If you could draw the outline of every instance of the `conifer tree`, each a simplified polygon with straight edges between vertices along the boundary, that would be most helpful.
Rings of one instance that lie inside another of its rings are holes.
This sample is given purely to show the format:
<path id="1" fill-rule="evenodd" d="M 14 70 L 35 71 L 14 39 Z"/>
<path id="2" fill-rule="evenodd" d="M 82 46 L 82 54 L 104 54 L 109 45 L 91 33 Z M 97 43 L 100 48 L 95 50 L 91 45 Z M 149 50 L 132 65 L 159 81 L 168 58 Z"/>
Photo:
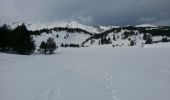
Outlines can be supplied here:
<path id="1" fill-rule="evenodd" d="M 28 31 L 25 25 L 25 24 L 20 25 L 22 26 L 18 26 L 15 30 L 14 28 L 13 35 L 15 35 L 14 39 L 13 43 L 14 41 L 13 46 L 13 50 L 17 52 L 16 53 L 20 54 L 24 54 L 28 55 L 32 53 L 33 51 L 34 53 L 35 48 L 35 44 L 33 38 L 29 32 Z"/>
<path id="2" fill-rule="evenodd" d="M 49 38 L 48 37 L 47 42 L 45 42 L 43 41 L 40 46 L 38 50 L 40 52 L 44 54 L 53 54 L 54 52 L 57 48 L 56 44 L 53 38 Z"/>
<path id="3" fill-rule="evenodd" d="M 48 54 L 52 54 L 57 48 L 56 44 L 53 38 L 49 38 L 46 43 L 46 46 Z"/>
<path id="4" fill-rule="evenodd" d="M 43 43 L 42 41 L 38 50 L 40 52 L 44 54 L 46 54 L 47 50 L 46 49 L 46 44 L 43 40 Z"/>

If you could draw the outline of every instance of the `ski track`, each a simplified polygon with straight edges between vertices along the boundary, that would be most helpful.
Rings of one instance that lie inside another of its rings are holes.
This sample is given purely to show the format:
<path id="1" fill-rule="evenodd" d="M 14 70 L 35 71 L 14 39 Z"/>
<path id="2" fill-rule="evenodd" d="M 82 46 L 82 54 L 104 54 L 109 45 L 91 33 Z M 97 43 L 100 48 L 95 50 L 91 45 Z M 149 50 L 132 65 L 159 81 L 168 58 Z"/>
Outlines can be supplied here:
<path id="1" fill-rule="evenodd" d="M 77 72 L 78 70 L 83 71 L 87 71 L 89 73 L 97 73 L 103 76 L 105 78 L 103 79 L 106 83 L 106 85 L 104 86 L 106 90 L 110 93 L 111 98 L 114 100 L 119 100 L 117 96 L 116 95 L 115 90 L 112 86 L 113 82 L 112 81 L 112 75 L 110 73 L 106 72 L 103 71 L 98 68 L 98 69 L 93 68 L 85 66 L 81 67 L 77 65 L 64 65 L 66 66 L 70 66 L 68 67 L 64 67 L 66 71 L 67 69 L 67 74 L 62 74 L 58 77 L 57 77 L 46 84 L 45 85 L 44 87 L 33 100 L 54 100 L 59 99 L 60 95 L 60 82 L 65 78 L 63 77 L 68 77 L 70 72 Z M 18 56 L 20 57 L 6 58 L 2 60 L 0 60 L 1 63 L 0 72 L 9 71 L 13 70 L 11 68 L 13 67 L 9 68 L 3 67 L 1 66 L 5 66 L 5 65 L 10 63 L 11 64 L 15 62 L 15 63 L 18 62 L 18 63 L 22 61 L 26 61 L 31 58 L 30 57 L 26 57 Z M 39 58 L 37 56 L 33 56 L 32 55 L 31 60 L 35 60 Z"/>
<path id="2" fill-rule="evenodd" d="M 58 77 L 51 79 L 51 81 L 50 81 L 46 84 L 44 86 L 39 92 L 38 95 L 37 94 L 33 100 L 58 100 L 58 99 L 60 96 L 60 84 L 59 86 L 60 83 L 64 78 L 65 77 L 67 76 L 65 71 L 64 73 L 59 75 Z M 68 72 L 67 69 L 66 71 Z"/>
<path id="3" fill-rule="evenodd" d="M 117 96 L 116 97 L 116 92 L 114 88 L 111 86 L 113 85 L 112 76 L 110 73 L 103 71 L 100 69 L 99 68 L 97 69 L 89 67 L 86 66 L 82 67 L 75 65 L 77 66 L 73 65 L 71 66 L 71 70 L 75 70 L 80 69 L 81 70 L 85 70 L 89 72 L 92 72 L 97 73 L 103 76 L 104 76 L 105 79 L 103 80 L 105 80 L 107 84 L 103 87 L 106 87 L 104 88 L 108 90 L 113 100 L 119 100 Z"/>
<path id="4" fill-rule="evenodd" d="M 67 75 L 66 73 L 62 74 L 55 78 L 50 81 L 44 85 L 44 86 L 35 97 L 33 100 L 58 100 L 60 97 L 61 92 L 60 94 L 61 87 L 60 89 L 60 84 L 64 78 L 68 77 L 70 73 L 78 72 L 78 70 L 81 71 L 87 71 L 88 73 L 92 73 L 99 74 L 103 77 L 105 77 L 100 81 L 105 81 L 105 83 L 106 83 L 104 87 L 110 94 L 109 94 L 113 100 L 119 100 L 117 96 L 116 95 L 115 89 L 111 86 L 113 85 L 112 76 L 110 73 L 103 71 L 100 69 L 99 68 L 97 69 L 85 66 L 81 67 L 77 65 L 64 65 L 69 67 L 65 67 L 63 68 L 67 71 Z M 5 65 L 10 63 L 11 64 L 15 62 L 15 63 L 18 62 L 18 63 L 22 61 L 26 61 L 31 58 L 30 57 L 26 57 L 18 56 L 20 57 L 6 58 L 4 60 L 0 60 L 2 66 L 3 65 L 3 67 L 2 67 L 0 67 L 0 72 L 6 71 L 10 71 L 12 67 L 10 68 L 8 68 L 4 67 L 5 66 Z M 39 58 L 40 57 L 34 56 L 33 57 L 32 55 L 31 60 L 35 60 Z M 96 78 L 98 78 L 97 76 Z"/>
<path id="5" fill-rule="evenodd" d="M 68 77 L 70 72 L 72 73 L 79 70 L 83 71 L 87 71 L 93 73 L 91 72 L 96 73 L 97 73 L 103 76 L 105 78 L 102 81 L 104 80 L 106 83 L 104 87 L 105 87 L 105 89 L 111 94 L 109 94 L 113 100 L 119 100 L 117 96 L 116 95 L 115 90 L 112 86 L 113 82 L 112 81 L 112 75 L 109 73 L 103 71 L 99 69 L 96 69 L 87 67 L 83 67 L 72 65 L 73 66 L 68 65 L 70 66 L 65 69 L 68 70 L 68 73 L 64 75 L 64 74 L 59 77 L 60 78 L 58 81 L 58 78 L 54 79 L 47 84 L 46 89 L 43 89 L 39 95 L 41 97 L 38 97 L 38 99 L 37 98 L 37 96 L 34 100 L 57 100 L 61 97 L 60 96 L 61 92 L 60 94 L 61 87 L 60 89 L 60 84 L 64 78 Z"/>
<path id="6" fill-rule="evenodd" d="M 58 77 L 54 79 L 53 79 L 45 85 L 43 89 L 41 89 L 41 90 L 38 94 L 38 96 L 37 94 L 33 100 L 52 100 L 55 98 L 52 96 L 56 95 L 58 99 L 59 95 L 60 92 L 58 91 L 59 89 L 58 88 L 58 84 L 60 80 L 61 80 L 63 76 L 59 76 L 61 77 Z M 61 79 L 58 79 L 59 78 Z"/>

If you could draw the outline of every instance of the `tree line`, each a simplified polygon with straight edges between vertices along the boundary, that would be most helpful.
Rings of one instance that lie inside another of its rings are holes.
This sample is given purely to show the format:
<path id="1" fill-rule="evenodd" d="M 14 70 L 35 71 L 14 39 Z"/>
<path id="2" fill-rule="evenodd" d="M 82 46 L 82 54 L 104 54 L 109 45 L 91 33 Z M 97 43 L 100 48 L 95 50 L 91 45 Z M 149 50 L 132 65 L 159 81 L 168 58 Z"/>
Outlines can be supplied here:
<path id="1" fill-rule="evenodd" d="M 33 34 L 38 34 L 38 32 L 36 31 L 31 31 L 27 30 L 26 26 L 24 25 L 26 24 L 19 25 L 15 28 L 13 29 L 9 26 L 5 24 L 2 26 L 0 26 L 0 52 L 14 53 L 16 54 L 29 55 L 33 53 L 34 53 L 34 52 L 36 48 L 35 42 L 33 38 Z M 57 47 L 55 42 L 53 38 L 49 38 L 46 43 L 45 43 L 42 45 L 40 45 L 39 50 L 42 52 L 40 53 L 48 54 L 52 54 Z"/>
<path id="2" fill-rule="evenodd" d="M 16 27 L 15 29 L 9 28 L 11 27 L 5 24 L 4 25 L 0 27 L 0 51 L 2 52 L 6 52 L 20 54 L 24 54 L 28 55 L 34 52 L 36 46 L 32 36 L 31 36 L 30 32 L 29 32 L 24 24 L 21 25 Z"/>
<path id="3" fill-rule="evenodd" d="M 52 31 L 58 32 L 63 31 L 67 32 L 68 33 L 77 33 L 75 32 L 80 33 L 82 33 L 91 35 L 94 33 L 91 33 L 85 30 L 79 28 L 75 28 L 61 27 L 56 27 L 52 28 L 49 28 L 51 29 L 45 28 L 39 30 L 31 31 L 29 32 L 33 35 L 41 35 L 43 33 L 47 33 L 48 34 L 52 33 Z"/>

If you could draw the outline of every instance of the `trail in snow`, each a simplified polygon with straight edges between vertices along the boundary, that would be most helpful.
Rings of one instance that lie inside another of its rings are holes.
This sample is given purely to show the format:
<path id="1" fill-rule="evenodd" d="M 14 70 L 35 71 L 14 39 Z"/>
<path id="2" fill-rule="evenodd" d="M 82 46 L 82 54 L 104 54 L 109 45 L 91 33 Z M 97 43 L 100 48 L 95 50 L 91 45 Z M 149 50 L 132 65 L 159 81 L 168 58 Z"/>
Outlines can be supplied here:
<path id="1" fill-rule="evenodd" d="M 59 90 L 59 86 L 58 88 L 59 84 L 58 86 L 59 82 L 62 80 L 63 76 L 61 73 L 59 76 L 53 79 L 46 84 L 43 89 L 40 90 L 42 91 L 39 91 L 38 95 L 35 96 L 34 100 L 51 100 L 55 99 L 56 100 L 59 96 L 59 92 L 60 94 Z M 56 95 L 55 96 L 55 97 L 52 96 Z"/>
<path id="2" fill-rule="evenodd" d="M 144 100 L 169 100 L 169 92 L 170 94 L 169 84 L 170 80 L 169 79 L 169 58 L 170 58 L 168 49 L 104 49 L 100 49 L 67 49 L 61 50 L 63 54 L 51 55 L 42 55 L 22 56 L 22 57 L 15 55 L 1 54 L 0 57 L 0 100 L 64 100 Z"/>
<path id="3" fill-rule="evenodd" d="M 98 68 L 98 69 L 91 68 L 86 66 L 85 67 L 81 67 L 77 66 L 75 68 L 74 64 L 71 68 L 73 69 L 77 69 L 86 70 L 89 72 L 95 73 L 99 73 L 100 75 L 98 77 L 101 75 L 105 77 L 102 77 L 105 79 L 102 79 L 106 81 L 105 87 L 109 92 L 113 100 L 119 100 L 117 96 L 116 97 L 116 92 L 114 88 L 111 86 L 113 86 L 112 75 L 110 73 L 103 71 L 102 70 Z"/>
<path id="4" fill-rule="evenodd" d="M 76 93 L 80 92 L 84 92 L 84 94 L 79 93 L 79 94 L 85 96 L 83 95 L 89 94 L 87 93 L 93 89 L 87 91 L 86 93 L 86 87 L 88 87 L 90 89 L 89 86 L 95 84 L 93 85 L 101 84 L 102 82 L 102 87 L 105 88 L 105 91 L 108 91 L 108 97 L 110 94 L 110 99 L 115 100 L 119 100 L 117 96 L 116 95 L 115 90 L 112 86 L 113 82 L 112 81 L 112 77 L 110 74 L 99 69 L 96 69 L 88 67 L 83 67 L 72 65 L 70 66 L 66 65 L 64 66 L 69 66 L 64 68 L 67 70 L 67 73 L 65 73 L 56 78 L 49 82 L 48 86 L 44 86 L 46 87 L 46 90 L 42 90 L 43 93 L 40 93 L 38 99 L 37 96 L 35 100 L 62 100 L 67 99 L 66 96 L 76 99 L 80 96 L 74 97 L 74 93 L 73 95 L 70 95 L 71 92 L 68 93 L 66 92 L 70 90 L 66 88 L 68 87 L 68 88 L 72 87 L 76 90 L 76 88 L 79 88 L 83 90 L 81 90 L 77 89 L 77 91 L 73 91 Z M 73 85 L 73 86 L 67 86 L 71 84 L 63 85 L 69 82 L 71 83 L 72 80 L 77 81 L 79 82 L 75 82 L 75 83 L 79 83 L 79 84 L 81 87 L 75 85 L 74 87 L 74 83 L 70 85 Z M 92 100 L 97 97 L 91 97 L 90 100 Z M 84 81 L 86 83 L 82 84 L 80 81 Z M 93 82 L 89 84 L 87 81 L 91 81 Z M 99 87 L 95 87 L 96 90 Z M 87 84 L 89 85 L 86 86 L 86 84 Z M 95 92 L 98 93 L 99 91 Z M 102 93 L 103 91 L 103 90 L 101 91 Z M 101 95 L 100 92 L 99 95 Z M 100 100 L 100 98 L 97 99 Z M 85 87 L 84 89 L 82 88 Z M 77 78 L 79 79 L 76 79 Z"/>

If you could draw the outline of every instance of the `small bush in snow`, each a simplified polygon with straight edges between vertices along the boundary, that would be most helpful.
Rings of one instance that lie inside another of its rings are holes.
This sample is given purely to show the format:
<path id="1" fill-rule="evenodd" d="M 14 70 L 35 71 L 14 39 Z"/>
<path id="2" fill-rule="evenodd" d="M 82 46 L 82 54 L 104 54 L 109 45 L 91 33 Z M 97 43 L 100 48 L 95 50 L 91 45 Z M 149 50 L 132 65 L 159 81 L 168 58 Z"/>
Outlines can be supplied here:
<path id="1" fill-rule="evenodd" d="M 162 40 L 162 42 L 168 42 L 168 41 L 167 37 L 163 37 Z"/>
<path id="2" fill-rule="evenodd" d="M 112 46 L 113 47 L 115 47 L 114 43 Z"/>
<path id="3" fill-rule="evenodd" d="M 130 46 L 133 46 L 137 43 L 133 40 L 130 41 Z"/>

